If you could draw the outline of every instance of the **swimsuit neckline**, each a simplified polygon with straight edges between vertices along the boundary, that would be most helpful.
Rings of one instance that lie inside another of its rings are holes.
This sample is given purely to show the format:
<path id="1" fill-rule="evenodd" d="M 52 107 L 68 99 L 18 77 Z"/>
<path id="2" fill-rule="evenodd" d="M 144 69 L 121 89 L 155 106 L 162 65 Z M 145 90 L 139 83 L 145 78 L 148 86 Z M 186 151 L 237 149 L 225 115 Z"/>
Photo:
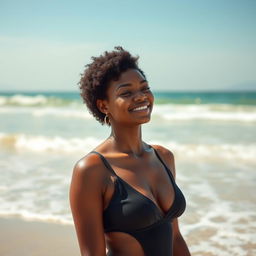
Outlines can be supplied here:
<path id="1" fill-rule="evenodd" d="M 168 175 L 170 179 L 172 188 L 173 188 L 174 194 L 174 198 L 172 203 L 166 212 L 163 211 L 153 200 L 142 193 L 136 189 L 131 185 L 123 179 L 118 175 L 116 173 L 110 164 L 107 160 L 103 155 L 96 151 L 91 151 L 100 155 L 100 156 L 106 164 L 108 168 L 116 177 L 117 179 L 125 184 L 131 189 L 138 195 L 152 204 L 157 210 L 160 214 L 163 219 L 167 217 L 173 209 L 175 205 L 176 196 L 175 183 L 174 185 L 175 181 L 174 178 L 170 170 L 161 158 L 157 152 L 156 149 L 149 145 L 153 150 L 158 159 L 162 164 Z M 111 203 L 111 202 L 115 195 L 116 189 L 115 190 L 110 201 L 108 205 L 104 210 L 105 211 L 108 209 Z"/>
<path id="2" fill-rule="evenodd" d="M 151 203 L 158 211 L 161 214 L 162 218 L 166 218 L 172 210 L 173 209 L 175 204 L 176 194 L 175 188 L 173 184 L 173 182 L 171 179 L 172 188 L 173 186 L 174 195 L 174 199 L 171 205 L 165 213 L 153 200 L 146 196 L 142 193 L 136 189 L 131 185 L 120 177 L 121 176 L 116 175 L 117 179 L 124 183 L 137 194 L 143 198 L 144 199 Z M 104 210 L 108 209 L 109 204 L 106 209 Z M 113 195 L 114 197 L 114 194 Z"/>

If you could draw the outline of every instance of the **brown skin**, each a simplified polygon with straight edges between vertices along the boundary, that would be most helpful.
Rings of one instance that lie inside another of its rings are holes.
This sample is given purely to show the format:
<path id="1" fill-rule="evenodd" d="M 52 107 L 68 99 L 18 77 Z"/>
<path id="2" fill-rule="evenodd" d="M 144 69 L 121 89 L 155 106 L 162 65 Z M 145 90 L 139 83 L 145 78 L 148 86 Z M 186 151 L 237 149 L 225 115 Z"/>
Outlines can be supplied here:
<path id="1" fill-rule="evenodd" d="M 111 125 L 111 135 L 103 143 L 94 149 L 104 155 L 118 175 L 135 189 L 149 198 L 160 208 L 164 215 L 168 210 L 174 201 L 174 192 L 169 178 L 163 166 L 157 158 L 153 150 L 146 143 L 142 141 L 141 129 L 141 125 L 149 121 L 152 109 L 154 98 L 144 78 L 137 70 L 130 69 L 121 74 L 120 78 L 116 81 L 111 81 L 107 93 L 107 100 L 97 100 L 98 108 L 104 113 L 108 114 Z M 83 256 L 106 256 L 106 246 L 112 250 L 115 255 L 132 255 L 143 256 L 144 254 L 140 244 L 134 238 L 127 234 L 119 232 L 104 233 L 102 217 L 102 213 L 109 203 L 114 193 L 114 181 L 115 177 L 106 169 L 98 155 L 93 154 L 89 154 L 77 162 L 74 168 L 70 189 L 70 203 L 78 238 L 80 249 Z M 179 230 L 178 220 L 174 219 L 172 223 L 173 227 L 173 256 L 189 256 L 190 254 L 187 246 Z M 163 147 L 155 145 L 154 147 L 172 172 L 175 178 L 175 166 L 173 153 Z M 138 106 L 148 106 L 147 110 L 135 111 L 131 111 Z"/>

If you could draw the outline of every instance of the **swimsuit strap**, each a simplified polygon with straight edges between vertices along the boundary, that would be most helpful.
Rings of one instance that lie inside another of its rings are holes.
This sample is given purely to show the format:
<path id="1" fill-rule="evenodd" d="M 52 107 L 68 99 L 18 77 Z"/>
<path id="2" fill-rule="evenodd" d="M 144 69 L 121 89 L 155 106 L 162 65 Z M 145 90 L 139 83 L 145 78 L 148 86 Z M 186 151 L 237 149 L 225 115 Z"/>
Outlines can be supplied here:
<path id="1" fill-rule="evenodd" d="M 163 165 L 164 166 L 166 171 L 167 171 L 167 173 L 172 180 L 175 180 L 173 176 L 171 171 L 162 159 L 159 154 L 155 148 L 151 146 L 153 149 L 157 157 Z"/>
<path id="2" fill-rule="evenodd" d="M 103 155 L 96 151 L 92 151 L 89 153 L 94 153 L 98 155 L 99 155 L 99 156 L 103 162 L 105 166 L 111 173 L 117 177 L 118 177 L 118 176 L 113 169 L 110 164 L 107 160 Z M 156 149 L 150 145 L 151 149 L 152 147 L 157 157 L 163 165 L 168 174 L 171 178 L 173 181 L 174 179 L 174 178 L 171 171 L 170 170 L 160 156 Z"/>
<path id="3" fill-rule="evenodd" d="M 96 151 L 92 151 L 89 153 L 94 153 L 98 155 L 99 155 L 105 166 L 113 175 L 117 176 L 117 175 L 109 163 L 103 155 Z"/>

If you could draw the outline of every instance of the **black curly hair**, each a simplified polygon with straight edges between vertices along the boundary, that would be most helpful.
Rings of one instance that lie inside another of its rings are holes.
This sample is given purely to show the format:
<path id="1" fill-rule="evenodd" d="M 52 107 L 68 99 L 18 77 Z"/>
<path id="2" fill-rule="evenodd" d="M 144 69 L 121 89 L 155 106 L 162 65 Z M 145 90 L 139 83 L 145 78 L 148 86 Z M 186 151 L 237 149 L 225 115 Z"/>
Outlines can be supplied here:
<path id="1" fill-rule="evenodd" d="M 102 124 L 104 124 L 104 120 L 105 114 L 101 112 L 98 108 L 96 103 L 98 99 L 106 99 L 107 95 L 106 93 L 108 86 L 109 82 L 118 79 L 122 73 L 131 68 L 136 69 L 146 78 L 144 73 L 138 66 L 138 62 L 139 56 L 135 57 L 131 55 L 128 51 L 124 50 L 121 46 L 116 46 L 114 51 L 108 52 L 106 50 L 104 54 L 97 57 L 92 57 L 93 62 L 85 66 L 86 68 L 81 76 L 80 83 L 79 81 L 80 94 L 90 113 Z"/>

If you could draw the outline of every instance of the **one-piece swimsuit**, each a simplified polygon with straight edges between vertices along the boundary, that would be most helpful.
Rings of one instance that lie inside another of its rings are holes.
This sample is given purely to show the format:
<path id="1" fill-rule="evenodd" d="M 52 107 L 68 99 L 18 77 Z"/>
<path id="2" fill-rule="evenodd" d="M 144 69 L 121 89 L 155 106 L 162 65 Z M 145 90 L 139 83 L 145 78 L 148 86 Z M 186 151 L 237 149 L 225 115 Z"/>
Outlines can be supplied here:
<path id="1" fill-rule="evenodd" d="M 115 188 L 114 193 L 107 207 L 103 213 L 104 232 L 122 232 L 128 234 L 137 240 L 143 249 L 145 256 L 172 256 L 173 246 L 172 240 L 173 240 L 172 220 L 180 216 L 184 211 L 186 206 L 186 202 L 183 194 L 177 185 L 171 172 L 154 148 L 153 148 L 157 157 L 163 165 L 169 177 L 174 190 L 174 200 L 168 211 L 164 214 L 154 202 L 146 196 L 145 196 L 130 185 L 120 177 L 116 173 L 103 155 L 95 151 L 90 152 L 98 154 L 106 167 L 116 178 L 115 181 Z M 110 250 L 108 252 L 108 256 L 119 256 Z"/>

